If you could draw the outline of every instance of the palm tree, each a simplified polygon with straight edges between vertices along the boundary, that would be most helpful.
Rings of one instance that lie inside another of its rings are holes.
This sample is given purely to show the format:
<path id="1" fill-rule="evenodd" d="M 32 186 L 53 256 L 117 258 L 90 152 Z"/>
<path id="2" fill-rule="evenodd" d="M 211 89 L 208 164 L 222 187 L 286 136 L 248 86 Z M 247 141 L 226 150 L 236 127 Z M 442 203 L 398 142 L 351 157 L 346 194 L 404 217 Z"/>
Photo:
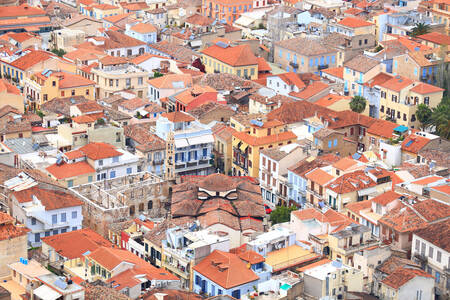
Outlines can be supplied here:
<path id="1" fill-rule="evenodd" d="M 361 113 L 365 110 L 367 101 L 366 100 L 364 97 L 360 96 L 354 96 L 351 100 L 349 105 L 352 111 L 359 113 Z"/>
<path id="2" fill-rule="evenodd" d="M 418 119 L 421 125 L 421 129 L 424 130 L 429 126 L 431 122 L 432 110 L 426 105 L 422 103 L 418 105 L 416 113 Z"/>
<path id="3" fill-rule="evenodd" d="M 416 23 L 414 28 L 412 29 L 411 36 L 415 37 L 418 36 L 425 34 L 429 32 L 430 32 L 430 26 L 427 24 L 423 23 L 419 22 L 421 23 Z"/>
<path id="4" fill-rule="evenodd" d="M 432 125 L 434 125 L 436 129 L 436 131 L 441 137 L 446 138 L 450 138 L 450 97 L 444 97 L 439 105 L 435 108 L 433 110 L 431 118 Z"/>

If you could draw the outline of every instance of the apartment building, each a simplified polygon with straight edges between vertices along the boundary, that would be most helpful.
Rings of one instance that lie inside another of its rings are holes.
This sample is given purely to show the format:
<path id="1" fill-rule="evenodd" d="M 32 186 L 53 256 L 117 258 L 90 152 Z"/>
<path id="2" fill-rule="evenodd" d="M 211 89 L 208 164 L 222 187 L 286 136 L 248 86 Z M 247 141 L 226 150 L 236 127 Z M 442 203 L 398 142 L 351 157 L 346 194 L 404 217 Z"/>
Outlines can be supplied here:
<path id="1" fill-rule="evenodd" d="M 349 45 L 351 47 L 352 51 L 357 50 L 361 50 L 368 49 L 374 47 L 376 43 L 375 30 L 375 24 L 371 23 L 359 18 L 351 17 L 346 17 L 338 22 L 328 25 L 328 31 L 332 33 L 335 32 L 343 35 L 346 37 L 346 41 Z"/>
<path id="2" fill-rule="evenodd" d="M 363 95 L 364 85 L 366 83 L 380 73 L 384 71 L 384 65 L 378 61 L 362 54 L 357 56 L 344 63 L 344 92 L 349 94 L 351 96 L 357 95 L 361 96 Z"/>
<path id="3" fill-rule="evenodd" d="M 139 98 L 143 98 L 147 93 L 147 85 L 146 80 L 148 79 L 149 73 L 140 67 L 131 63 L 126 59 L 122 57 L 105 56 L 99 60 L 99 66 L 92 68 L 93 77 L 96 84 L 96 89 L 95 94 L 97 98 L 105 98 L 111 96 L 116 92 L 124 90 L 133 90 Z"/>
<path id="4" fill-rule="evenodd" d="M 214 19 L 221 20 L 225 20 L 230 25 L 240 17 L 241 13 L 247 12 L 253 10 L 253 6 L 255 1 L 251 0 L 240 0 L 232 3 L 227 1 L 221 0 L 202 0 L 201 12 L 203 16 L 207 16 Z M 258 2 L 266 2 L 266 0 L 262 0 Z"/>

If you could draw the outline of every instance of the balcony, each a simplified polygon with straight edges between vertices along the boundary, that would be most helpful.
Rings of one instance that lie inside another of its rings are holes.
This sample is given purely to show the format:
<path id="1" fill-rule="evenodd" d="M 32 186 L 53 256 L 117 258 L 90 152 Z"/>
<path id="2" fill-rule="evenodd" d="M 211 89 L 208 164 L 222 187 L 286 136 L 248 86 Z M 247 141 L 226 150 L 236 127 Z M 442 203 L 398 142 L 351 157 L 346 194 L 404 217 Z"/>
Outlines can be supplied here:
<path id="1" fill-rule="evenodd" d="M 186 279 L 189 279 L 190 271 L 189 273 L 189 268 L 183 268 L 183 267 L 179 265 L 175 266 L 174 264 L 169 262 L 168 260 L 164 260 L 162 264 L 163 267 L 168 270 Z"/>
<path id="2" fill-rule="evenodd" d="M 314 190 L 313 190 L 309 187 L 306 188 L 307 192 L 310 192 L 308 193 L 313 194 L 316 198 L 323 199 L 323 194 L 321 194 L 317 192 Z"/>
<path id="3" fill-rule="evenodd" d="M 374 239 L 366 241 L 362 244 L 352 245 L 347 247 L 347 246 L 340 248 L 342 252 L 344 255 L 348 255 L 365 249 L 369 247 L 376 246 L 380 244 L 380 241 L 375 239 Z"/>
<path id="4" fill-rule="evenodd" d="M 290 61 L 292 62 L 288 63 L 294 68 L 298 68 L 298 66 L 299 66 L 297 62 Z"/>
<path id="5" fill-rule="evenodd" d="M 319 71 L 323 69 L 325 69 L 329 68 L 329 65 L 327 64 L 323 65 L 319 65 L 318 68 Z"/>

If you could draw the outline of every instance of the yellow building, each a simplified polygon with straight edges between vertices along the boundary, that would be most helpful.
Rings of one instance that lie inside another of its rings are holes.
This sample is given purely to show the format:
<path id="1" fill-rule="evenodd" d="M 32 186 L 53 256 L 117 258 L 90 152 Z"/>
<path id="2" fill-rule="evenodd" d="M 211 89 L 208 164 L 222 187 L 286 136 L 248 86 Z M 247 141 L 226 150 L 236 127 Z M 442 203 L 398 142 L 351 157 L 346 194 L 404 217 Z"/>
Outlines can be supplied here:
<path id="1" fill-rule="evenodd" d="M 215 166 L 219 169 L 226 174 L 230 174 L 232 169 L 233 148 L 232 147 L 232 135 L 236 132 L 233 128 L 229 127 L 224 124 L 219 124 L 214 125 L 212 129 L 215 142 L 214 143 L 214 148 Z"/>
<path id="2" fill-rule="evenodd" d="M 127 59 L 122 57 L 104 56 L 100 61 L 99 66 L 92 69 L 93 76 L 97 84 L 96 92 L 95 94 L 97 98 L 105 98 L 110 96 L 117 91 L 127 90 L 131 90 L 136 92 L 137 97 L 142 98 L 147 95 L 147 80 L 149 77 L 149 73 L 143 69 L 133 64 L 129 63 Z"/>
<path id="3" fill-rule="evenodd" d="M 344 92 L 352 96 L 356 95 L 363 96 L 364 84 L 373 78 L 381 72 L 385 71 L 384 70 L 383 64 L 376 60 L 361 54 L 355 57 L 344 63 L 344 71 L 343 75 L 344 81 Z"/>
<path id="4" fill-rule="evenodd" d="M 4 79 L 0 79 L 0 109 L 5 106 L 8 105 L 16 109 L 21 113 L 25 112 L 24 111 L 23 98 L 24 98 L 21 94 L 19 89 L 15 86 L 11 84 L 6 80 Z"/>
<path id="5" fill-rule="evenodd" d="M 429 84 L 417 82 L 405 77 L 397 75 L 393 78 L 379 85 L 378 86 L 381 92 L 380 101 L 380 118 L 394 120 L 397 124 L 407 126 L 407 127 L 418 128 L 420 124 L 416 115 L 417 108 L 419 104 L 424 104 L 432 108 L 436 107 L 440 102 L 443 96 L 443 89 Z"/>
<path id="6" fill-rule="evenodd" d="M 41 104 L 58 97 L 83 96 L 86 98 L 92 100 L 95 98 L 94 92 L 95 82 L 92 81 L 81 76 L 64 72 L 56 72 L 49 70 L 43 70 L 45 71 L 35 73 L 31 77 L 24 80 L 24 93 L 26 94 L 29 106 L 31 110 L 40 109 Z"/>
<path id="7" fill-rule="evenodd" d="M 105 17 L 117 15 L 122 13 L 122 9 L 120 7 L 108 4 L 97 4 L 91 6 L 92 12 L 95 19 L 101 20 Z"/>
<path id="8" fill-rule="evenodd" d="M 253 80 L 258 78 L 258 61 L 255 55 L 253 54 L 249 45 L 241 45 L 233 46 L 223 43 L 219 43 L 202 50 L 202 60 L 207 73 L 227 73 L 236 75 L 240 77 Z"/>
<path id="9" fill-rule="evenodd" d="M 233 134 L 232 144 L 233 150 L 233 166 L 232 171 L 233 175 L 244 176 L 259 177 L 259 172 L 260 150 L 289 144 L 296 141 L 297 137 L 293 132 L 289 131 L 285 128 L 284 124 L 277 120 L 263 122 L 256 119 L 257 120 L 251 120 L 250 131 L 237 132 Z"/>

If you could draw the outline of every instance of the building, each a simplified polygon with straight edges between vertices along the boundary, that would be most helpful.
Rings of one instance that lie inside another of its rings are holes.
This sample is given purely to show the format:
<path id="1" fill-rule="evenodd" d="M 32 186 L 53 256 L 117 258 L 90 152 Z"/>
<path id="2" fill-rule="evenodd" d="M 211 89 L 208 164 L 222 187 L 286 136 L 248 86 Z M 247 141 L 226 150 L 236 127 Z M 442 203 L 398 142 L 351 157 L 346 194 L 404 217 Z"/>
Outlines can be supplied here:
<path id="1" fill-rule="evenodd" d="M 215 167 L 223 172 L 224 174 L 231 175 L 232 169 L 232 160 L 233 156 L 232 143 L 232 136 L 235 131 L 234 129 L 221 123 L 218 123 L 212 127 L 212 133 L 214 137 L 215 141 L 214 146 L 214 151 Z"/>
<path id="2" fill-rule="evenodd" d="M 413 260 L 423 267 L 426 272 L 434 277 L 435 281 L 435 293 L 439 296 L 444 296 L 449 294 L 449 287 L 446 283 L 449 281 L 448 266 L 450 258 L 450 253 L 447 240 L 449 235 L 450 225 L 449 219 L 444 221 L 435 223 L 428 226 L 413 233 L 412 242 L 411 256 Z"/>
<path id="3" fill-rule="evenodd" d="M 166 168 L 165 173 L 168 178 L 172 178 L 176 176 L 187 175 L 209 175 L 212 171 L 212 167 L 211 160 L 214 143 L 214 138 L 212 135 L 211 129 L 207 126 L 195 121 L 193 117 L 183 112 L 177 112 L 165 113 L 160 116 L 156 122 L 156 135 L 166 142 Z"/>
<path id="4" fill-rule="evenodd" d="M 327 297 L 331 299 L 338 299 L 342 298 L 346 291 L 359 292 L 363 292 L 363 275 L 361 271 L 343 264 L 340 260 L 331 261 L 325 259 L 298 269 L 303 273 L 304 285 L 304 293 L 311 297 L 319 298 Z"/>
<path id="5" fill-rule="evenodd" d="M 207 73 L 226 73 L 233 74 L 246 79 L 258 79 L 258 61 L 256 57 L 253 53 L 249 45 L 243 44 L 234 46 L 226 44 L 222 42 L 218 42 L 218 43 L 202 50 L 202 61 L 205 67 Z"/>
<path id="6" fill-rule="evenodd" d="M 364 84 L 370 80 L 383 71 L 383 64 L 376 60 L 367 56 L 360 54 L 345 62 L 344 65 L 344 92 L 348 93 L 350 96 L 357 95 L 362 96 L 363 94 Z"/>
<path id="7" fill-rule="evenodd" d="M 0 242 L 0 249 L 3 253 L 0 259 L 0 276 L 3 277 L 9 275 L 8 266 L 11 262 L 15 262 L 22 258 L 28 257 L 27 254 L 28 245 L 27 244 L 27 238 L 29 230 L 24 225 L 17 223 L 15 219 L 11 216 L 4 212 L 0 212 L 0 231 L 1 235 Z"/>
<path id="8" fill-rule="evenodd" d="M 368 49 L 374 47 L 376 43 L 375 28 L 376 25 L 359 18 L 351 17 L 346 17 L 336 23 L 328 25 L 327 31 L 331 32 L 335 32 L 344 35 L 352 51 Z"/>
<path id="9" fill-rule="evenodd" d="M 226 104 L 226 100 L 220 100 L 218 97 L 218 93 L 215 89 L 208 86 L 194 85 L 190 88 L 188 88 L 183 91 L 170 96 L 168 100 L 173 103 L 168 104 L 170 107 L 175 106 L 175 111 L 181 111 L 188 112 L 204 104 L 212 102 L 210 103 Z"/>
<path id="10" fill-rule="evenodd" d="M 81 229 L 83 217 L 82 212 L 82 201 L 71 194 L 61 191 L 46 189 L 35 186 L 27 189 L 13 192 L 11 196 L 11 204 L 12 216 L 23 223 L 26 227 L 30 229 L 28 233 L 28 245 L 34 246 L 41 246 L 41 238 L 66 232 Z"/>
<path id="11" fill-rule="evenodd" d="M 147 81 L 148 85 L 148 98 L 152 101 L 159 103 L 163 99 L 182 91 L 187 88 L 193 86 L 192 80 L 192 76 L 188 74 L 168 74 L 163 76 L 151 79 Z M 175 111 L 175 108 L 169 108 L 169 111 Z"/>
<path id="12" fill-rule="evenodd" d="M 295 72 L 287 72 L 289 73 L 284 73 L 276 75 L 267 76 L 266 83 L 267 87 L 273 90 L 277 93 L 282 95 L 287 96 L 292 92 L 296 92 L 297 93 L 303 90 L 306 86 L 305 84 Z"/>
<path id="13" fill-rule="evenodd" d="M 194 267 L 194 292 L 208 294 L 212 296 L 221 295 L 226 295 L 231 296 L 236 299 L 240 299 L 243 295 L 248 294 L 254 291 L 253 286 L 257 285 L 259 278 L 252 269 L 248 268 L 246 263 L 236 254 L 215 250 Z"/>
<path id="14" fill-rule="evenodd" d="M 51 32 L 51 49 L 61 49 L 67 52 L 73 50 L 75 45 L 80 44 L 84 42 L 86 37 L 86 33 L 82 30 L 65 28 L 63 29 L 55 30 Z"/>
<path id="15" fill-rule="evenodd" d="M 136 39 L 146 43 L 156 43 L 157 41 L 157 28 L 150 23 L 138 23 L 134 25 L 130 24 L 126 24 L 126 27 L 125 34 Z"/>
<path id="16" fill-rule="evenodd" d="M 219 20 L 223 20 L 229 24 L 231 24 L 238 19 L 241 14 L 248 11 L 252 11 L 254 3 L 254 0 L 244 0 L 240 2 L 236 3 L 230 3 L 226 1 L 220 0 L 209 0 L 202 3 L 201 10 L 202 15 L 210 18 Z M 262 2 L 267 2 L 264 0 L 262 0 Z"/>
<path id="17" fill-rule="evenodd" d="M 39 276 L 51 274 L 51 272 L 45 268 L 38 262 L 35 260 L 29 260 L 24 257 L 20 257 L 20 259 L 14 261 L 5 267 L 5 271 L 10 271 L 10 278 L 7 283 L 16 283 L 10 286 L 10 290 L 12 298 L 8 299 L 14 299 L 17 297 L 26 296 L 27 292 L 29 295 L 33 286 L 37 287 L 41 284 L 38 278 Z"/>
<path id="18" fill-rule="evenodd" d="M 65 72 L 59 72 L 45 69 L 47 70 L 34 74 L 29 78 L 25 78 L 24 83 L 24 92 L 27 97 L 28 106 L 33 110 L 39 110 L 42 104 L 57 97 L 76 96 L 83 96 L 87 99 L 91 100 L 95 100 L 95 82 L 78 75 L 72 74 Z"/>
<path id="19" fill-rule="evenodd" d="M 337 51 L 329 47 L 317 39 L 298 37 L 296 38 L 284 40 L 279 42 L 276 42 L 274 48 L 274 62 L 287 72 L 293 71 L 295 73 L 317 72 L 323 69 L 337 67 L 337 61 L 336 59 Z"/>
<path id="20" fill-rule="evenodd" d="M 43 9 L 36 7 L 34 7 L 26 3 L 16 6 L 6 6 L 2 7 L 0 17 L 0 35 L 11 31 L 16 32 L 22 32 L 29 31 L 39 33 L 45 33 L 51 31 L 52 25 L 49 18 Z"/>
<path id="21" fill-rule="evenodd" d="M 231 248 L 237 247 L 243 244 L 246 236 L 252 233 L 263 231 L 263 220 L 265 213 L 259 187 L 251 178 L 233 177 L 217 173 L 206 176 L 187 176 L 183 177 L 183 183 L 173 186 L 172 193 L 171 214 L 174 221 L 178 219 L 186 220 L 185 222 L 197 220 L 202 228 L 213 231 L 221 231 L 229 237 Z"/>
<path id="22" fill-rule="evenodd" d="M 137 97 L 142 98 L 147 94 L 147 87 L 146 80 L 149 75 L 144 69 L 131 63 L 126 59 L 122 57 L 106 56 L 99 60 L 99 65 L 91 69 L 97 84 L 95 94 L 97 98 L 100 98 L 112 96 L 115 92 L 130 89 L 136 93 Z"/>
<path id="23" fill-rule="evenodd" d="M 258 177 L 260 169 L 260 150 L 290 144 L 297 140 L 297 136 L 292 131 L 287 131 L 283 123 L 278 121 L 269 121 L 265 122 L 258 120 L 251 120 L 250 131 L 237 132 L 233 134 L 233 139 L 232 143 L 233 147 L 233 175 Z"/>
<path id="24" fill-rule="evenodd" d="M 301 147 L 299 144 L 294 143 L 278 147 L 260 150 L 260 163 L 259 178 L 261 189 L 262 197 L 273 206 L 274 205 L 289 205 L 288 196 L 288 185 L 287 176 L 288 168 L 292 163 L 294 161 L 298 161 L 306 157 L 306 147 Z"/>
<path id="25" fill-rule="evenodd" d="M 449 45 L 450 45 L 450 40 L 449 36 L 438 32 L 432 32 L 421 35 L 417 36 L 417 37 L 421 42 L 423 44 L 432 48 L 440 48 L 441 46 L 445 47 Z"/>
<path id="26" fill-rule="evenodd" d="M 381 292 L 380 299 L 392 299 L 396 300 L 405 299 L 434 299 L 434 280 L 433 276 L 418 268 L 400 267 L 385 278 L 381 283 Z"/>
<path id="27" fill-rule="evenodd" d="M 24 100 L 19 89 L 4 79 L 0 79 L 0 108 L 2 108 L 8 105 L 12 107 L 18 111 L 18 112 L 23 113 L 24 111 L 24 107 L 23 102 Z"/>

